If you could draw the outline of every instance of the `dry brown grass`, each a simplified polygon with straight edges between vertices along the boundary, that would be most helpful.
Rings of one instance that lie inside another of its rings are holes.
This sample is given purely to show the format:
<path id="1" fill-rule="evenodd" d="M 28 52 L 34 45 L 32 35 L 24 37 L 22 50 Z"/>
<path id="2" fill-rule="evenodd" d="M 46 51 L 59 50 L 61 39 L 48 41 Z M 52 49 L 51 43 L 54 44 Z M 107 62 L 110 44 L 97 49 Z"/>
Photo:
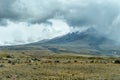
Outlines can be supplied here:
<path id="1" fill-rule="evenodd" d="M 18 63 L 15 63 L 15 65 L 8 63 L 8 60 L 14 61 L 19 58 L 19 57 L 17 54 L 13 54 L 14 56 L 18 56 L 17 57 L 9 59 L 3 59 L 3 58 L 0 60 L 0 64 L 4 66 L 1 66 L 0 69 L 0 80 L 120 80 L 120 64 L 116 64 L 112 62 L 115 60 L 120 58 L 101 57 L 88 57 L 78 56 L 60 55 L 44 56 L 40 56 L 36 58 L 40 60 L 38 61 L 39 60 L 33 61 L 32 60 L 33 56 L 26 54 L 19 54 L 21 56 L 30 56 L 28 57 L 20 57 L 20 60 L 22 62 Z M 3 54 L 5 55 L 1 54 L 0 56 L 3 57 L 5 58 L 8 53 Z M 27 60 L 31 60 L 31 62 L 26 62 Z"/>

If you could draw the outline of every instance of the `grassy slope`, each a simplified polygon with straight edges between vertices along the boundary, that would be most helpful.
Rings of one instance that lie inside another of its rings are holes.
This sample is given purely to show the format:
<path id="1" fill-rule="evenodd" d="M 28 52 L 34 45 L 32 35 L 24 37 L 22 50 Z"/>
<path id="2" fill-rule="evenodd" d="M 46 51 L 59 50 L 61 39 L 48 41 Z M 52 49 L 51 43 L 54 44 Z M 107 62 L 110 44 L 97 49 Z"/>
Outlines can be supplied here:
<path id="1" fill-rule="evenodd" d="M 120 67 L 119 69 L 120 64 L 114 64 L 113 61 L 120 58 L 104 57 L 99 57 L 93 56 L 95 57 L 89 56 L 84 56 L 86 55 L 81 56 L 70 54 L 71 55 L 65 54 L 52 54 L 52 52 L 51 51 L 50 55 L 40 55 L 42 54 L 42 50 L 41 52 L 39 51 L 35 52 L 36 51 L 27 51 L 23 53 L 23 51 L 1 51 L 0 54 L 0 80 L 119 80 L 120 78 L 120 74 L 119 76 L 120 71 Z M 16 59 L 20 59 L 20 62 L 13 65 L 12 63 L 8 63 L 9 60 L 14 61 L 18 60 Z M 14 55 L 15 58 L 6 58 L 7 55 L 11 55 L 10 54 Z M 32 61 L 32 58 L 36 58 L 40 60 L 38 61 Z M 33 62 L 28 62 L 26 61 L 30 60 Z M 29 54 L 29 52 L 33 53 L 35 54 Z M 37 53 L 39 52 L 39 54 Z"/>

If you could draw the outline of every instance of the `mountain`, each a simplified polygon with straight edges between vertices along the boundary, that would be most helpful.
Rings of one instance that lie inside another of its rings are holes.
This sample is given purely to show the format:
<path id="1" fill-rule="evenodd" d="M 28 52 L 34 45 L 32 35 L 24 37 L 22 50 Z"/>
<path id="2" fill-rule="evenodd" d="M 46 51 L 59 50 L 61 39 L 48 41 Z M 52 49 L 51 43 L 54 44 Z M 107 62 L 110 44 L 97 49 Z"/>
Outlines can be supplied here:
<path id="1" fill-rule="evenodd" d="M 84 54 L 95 55 L 99 55 L 120 56 L 120 47 L 119 45 L 115 43 L 116 42 L 112 40 L 103 35 L 99 34 L 95 29 L 91 28 L 89 29 L 88 29 L 82 32 L 75 32 L 69 33 L 63 36 L 57 37 L 53 39 L 45 40 L 29 44 L 25 45 L 8 46 L 2 46 L 1 45 L 0 50 L 15 50 L 19 51 L 21 50 L 25 51 L 23 50 L 30 51 L 30 50 L 37 51 L 47 51 L 51 52 L 52 51 L 54 53 L 66 53 L 70 54 L 68 53 Z"/>
<path id="2" fill-rule="evenodd" d="M 120 54 L 120 46 L 119 46 L 114 43 L 116 42 L 112 40 L 108 38 L 107 38 L 104 36 L 98 33 L 97 32 L 97 31 L 92 28 L 91 28 L 87 30 L 82 32 L 76 32 L 70 33 L 60 37 L 55 38 L 50 40 L 46 40 L 31 44 L 34 45 L 38 45 L 38 46 L 40 45 L 51 50 L 55 52 L 67 52 L 82 53 L 96 54 L 99 55 L 120 55 L 119 52 Z"/>

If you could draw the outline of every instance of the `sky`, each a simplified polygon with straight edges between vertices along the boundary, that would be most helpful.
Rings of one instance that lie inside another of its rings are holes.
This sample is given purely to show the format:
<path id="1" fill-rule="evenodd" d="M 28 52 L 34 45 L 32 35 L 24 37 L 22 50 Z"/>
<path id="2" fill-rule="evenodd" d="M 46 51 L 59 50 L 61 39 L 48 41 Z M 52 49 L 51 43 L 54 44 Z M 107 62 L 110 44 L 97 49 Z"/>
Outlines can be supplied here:
<path id="1" fill-rule="evenodd" d="M 89 28 L 94 28 L 98 33 L 107 37 L 108 38 L 115 40 L 115 41 L 120 43 L 120 1 L 118 0 L 68 0 L 42 0 L 0 0 L 0 46 L 9 45 L 13 45 L 26 44 L 35 42 L 46 39 L 50 39 L 64 35 L 72 32 L 79 31 L 81 32 L 86 30 Z"/>

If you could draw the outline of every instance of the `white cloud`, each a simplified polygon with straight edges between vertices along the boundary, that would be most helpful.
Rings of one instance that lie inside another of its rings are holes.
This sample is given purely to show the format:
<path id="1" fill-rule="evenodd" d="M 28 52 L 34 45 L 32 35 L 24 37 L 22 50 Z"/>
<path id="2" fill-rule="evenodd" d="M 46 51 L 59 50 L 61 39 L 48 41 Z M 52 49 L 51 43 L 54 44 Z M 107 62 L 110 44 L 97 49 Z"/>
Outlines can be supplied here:
<path id="1" fill-rule="evenodd" d="M 52 23 L 52 25 L 48 24 L 32 24 L 30 25 L 27 23 L 22 22 L 18 23 L 19 22 L 14 23 L 10 21 L 8 21 L 8 25 L 6 27 L 0 26 L 0 45 L 10 45 L 23 44 L 39 41 L 45 39 L 50 39 L 55 37 L 64 35 L 70 32 L 70 27 L 65 23 L 61 20 L 50 20 L 48 21 Z"/>

